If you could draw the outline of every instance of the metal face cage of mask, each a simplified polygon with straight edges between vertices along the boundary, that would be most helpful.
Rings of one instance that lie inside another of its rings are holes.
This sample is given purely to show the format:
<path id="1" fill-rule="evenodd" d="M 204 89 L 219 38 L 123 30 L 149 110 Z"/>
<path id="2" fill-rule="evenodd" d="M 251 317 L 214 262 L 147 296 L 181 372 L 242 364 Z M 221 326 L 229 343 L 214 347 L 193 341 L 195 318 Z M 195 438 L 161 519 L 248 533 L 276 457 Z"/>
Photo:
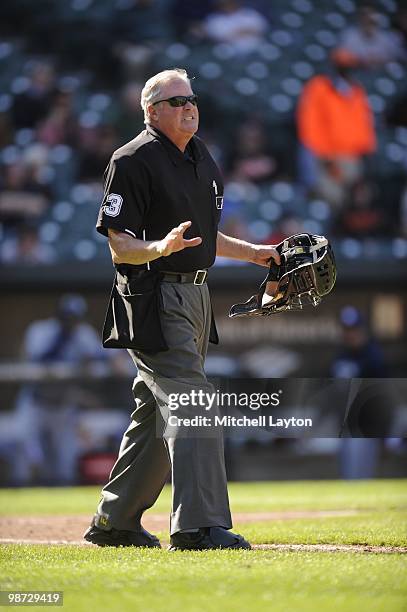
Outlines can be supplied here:
<path id="1" fill-rule="evenodd" d="M 323 296 L 327 295 L 333 289 L 336 279 L 336 266 L 332 248 L 325 237 L 303 233 L 291 236 L 280 243 L 276 248 L 280 255 L 281 262 L 279 266 L 272 261 L 270 265 L 269 273 L 261 285 L 258 293 L 250 298 L 246 303 L 233 305 L 229 313 L 229 317 L 248 315 L 260 315 L 265 316 L 286 310 L 299 310 L 308 305 L 317 306 L 321 301 Z M 267 304 L 262 305 L 263 296 L 268 281 L 277 281 L 278 284 L 273 296 Z"/>

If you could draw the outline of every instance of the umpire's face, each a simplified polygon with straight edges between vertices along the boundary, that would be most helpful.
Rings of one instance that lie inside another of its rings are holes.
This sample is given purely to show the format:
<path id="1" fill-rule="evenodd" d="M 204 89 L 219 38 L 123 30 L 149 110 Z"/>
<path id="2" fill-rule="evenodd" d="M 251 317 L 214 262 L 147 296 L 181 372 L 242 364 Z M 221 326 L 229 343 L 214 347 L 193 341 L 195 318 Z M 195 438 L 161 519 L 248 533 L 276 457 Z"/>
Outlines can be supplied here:
<path id="1" fill-rule="evenodd" d="M 199 116 L 198 107 L 189 101 L 183 106 L 172 106 L 168 99 L 178 96 L 189 96 L 194 95 L 190 86 L 184 79 L 175 78 L 162 84 L 159 99 L 162 102 L 154 102 L 150 107 L 150 123 L 156 127 L 175 143 L 177 146 L 183 150 L 190 139 L 198 129 L 199 121 Z"/>

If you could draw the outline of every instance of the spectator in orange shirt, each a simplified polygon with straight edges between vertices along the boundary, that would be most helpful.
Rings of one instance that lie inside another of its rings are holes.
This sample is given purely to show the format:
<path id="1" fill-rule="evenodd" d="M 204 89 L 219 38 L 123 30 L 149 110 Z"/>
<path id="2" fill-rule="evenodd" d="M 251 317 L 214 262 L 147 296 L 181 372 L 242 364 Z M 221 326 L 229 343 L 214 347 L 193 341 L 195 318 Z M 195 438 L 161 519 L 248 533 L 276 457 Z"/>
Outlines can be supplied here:
<path id="1" fill-rule="evenodd" d="M 300 98 L 297 114 L 298 134 L 300 145 L 299 165 L 300 181 L 307 191 L 330 202 L 335 207 L 341 207 L 353 185 L 363 176 L 363 156 L 373 153 L 376 147 L 376 142 L 372 115 L 366 94 L 362 86 L 352 79 L 352 70 L 357 64 L 357 58 L 347 50 L 340 48 L 334 50 L 331 57 L 333 66 L 332 75 L 317 75 L 306 84 Z"/>

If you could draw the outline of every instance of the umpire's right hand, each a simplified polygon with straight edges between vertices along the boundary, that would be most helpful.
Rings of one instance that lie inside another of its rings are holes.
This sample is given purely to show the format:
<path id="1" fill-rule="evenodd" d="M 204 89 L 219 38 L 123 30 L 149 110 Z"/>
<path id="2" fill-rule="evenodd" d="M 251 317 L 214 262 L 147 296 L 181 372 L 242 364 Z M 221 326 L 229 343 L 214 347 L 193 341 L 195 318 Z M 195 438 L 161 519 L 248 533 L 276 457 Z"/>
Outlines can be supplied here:
<path id="1" fill-rule="evenodd" d="M 199 246 L 202 242 L 202 237 L 197 237 L 190 239 L 186 239 L 183 237 L 186 230 L 191 226 L 192 222 L 190 221 L 186 221 L 170 231 L 165 238 L 160 241 L 159 244 L 158 249 L 161 255 L 165 257 L 189 247 Z"/>

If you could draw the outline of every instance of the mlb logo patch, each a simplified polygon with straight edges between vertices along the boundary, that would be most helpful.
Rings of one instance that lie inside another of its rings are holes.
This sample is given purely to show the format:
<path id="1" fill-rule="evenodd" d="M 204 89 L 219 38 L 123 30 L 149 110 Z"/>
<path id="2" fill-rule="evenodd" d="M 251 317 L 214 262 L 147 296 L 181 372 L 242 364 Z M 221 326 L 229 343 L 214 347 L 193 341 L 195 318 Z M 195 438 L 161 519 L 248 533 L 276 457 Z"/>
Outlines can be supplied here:
<path id="1" fill-rule="evenodd" d="M 220 210 L 223 209 L 223 196 L 216 196 L 216 208 Z"/>

